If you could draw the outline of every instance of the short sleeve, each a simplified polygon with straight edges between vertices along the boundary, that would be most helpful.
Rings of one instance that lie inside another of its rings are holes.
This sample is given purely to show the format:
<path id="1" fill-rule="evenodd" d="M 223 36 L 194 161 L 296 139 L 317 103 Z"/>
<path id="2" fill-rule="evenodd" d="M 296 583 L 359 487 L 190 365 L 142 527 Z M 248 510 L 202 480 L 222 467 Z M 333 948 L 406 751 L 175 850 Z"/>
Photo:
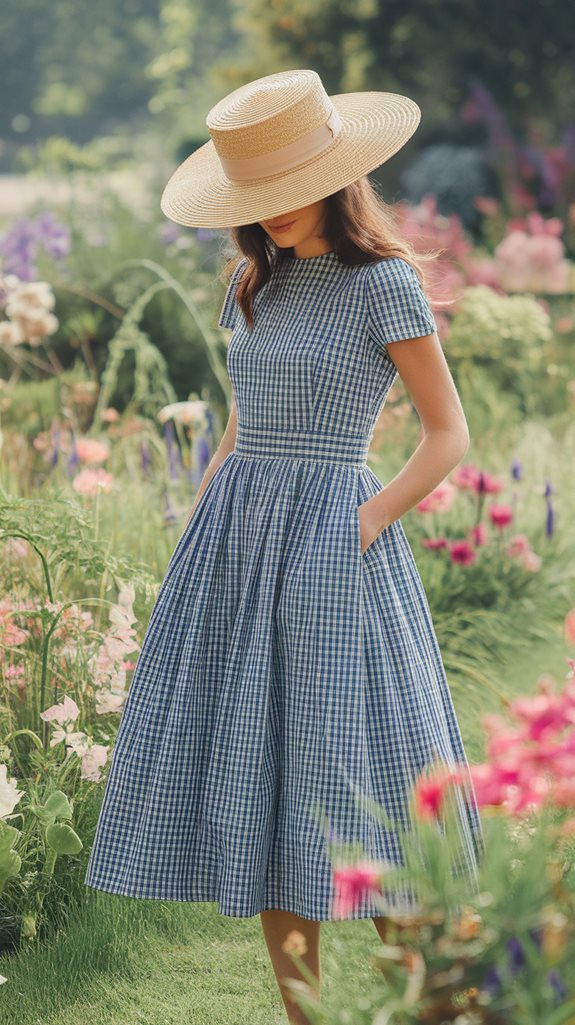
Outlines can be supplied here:
<path id="1" fill-rule="evenodd" d="M 232 272 L 218 320 L 218 325 L 222 327 L 233 328 L 235 323 L 237 307 L 236 298 L 236 289 L 244 269 L 248 262 L 247 257 L 242 257 Z"/>
<path id="2" fill-rule="evenodd" d="M 429 335 L 438 329 L 428 301 L 415 270 L 410 263 L 400 257 L 394 257 L 375 262 L 370 265 L 367 277 L 367 300 L 369 331 L 378 346 L 383 349 L 389 343 L 400 340 Z"/>

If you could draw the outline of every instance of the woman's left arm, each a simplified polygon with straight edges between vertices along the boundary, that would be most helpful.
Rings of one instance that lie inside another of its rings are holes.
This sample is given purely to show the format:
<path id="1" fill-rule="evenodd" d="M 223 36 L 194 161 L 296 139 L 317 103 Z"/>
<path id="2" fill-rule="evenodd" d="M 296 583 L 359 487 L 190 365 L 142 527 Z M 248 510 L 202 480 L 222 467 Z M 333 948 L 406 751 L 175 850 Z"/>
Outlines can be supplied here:
<path id="1" fill-rule="evenodd" d="M 428 335 L 393 342 L 386 349 L 414 403 L 421 422 L 423 437 L 416 449 L 400 471 L 379 493 L 360 505 L 360 524 L 363 551 L 382 530 L 429 494 L 459 462 L 469 447 L 470 436 L 464 412 L 438 336 L 435 331 Z"/>

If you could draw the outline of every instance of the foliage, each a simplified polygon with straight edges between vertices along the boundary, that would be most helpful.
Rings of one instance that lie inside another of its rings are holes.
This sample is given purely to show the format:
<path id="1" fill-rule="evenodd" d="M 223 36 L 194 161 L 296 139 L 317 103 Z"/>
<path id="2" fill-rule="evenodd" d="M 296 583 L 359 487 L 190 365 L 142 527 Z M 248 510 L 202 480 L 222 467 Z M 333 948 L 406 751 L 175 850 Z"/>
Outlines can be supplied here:
<path id="1" fill-rule="evenodd" d="M 473 378 L 476 367 L 487 367 L 492 379 L 496 379 L 499 390 L 515 403 L 523 415 L 532 415 L 537 399 L 539 381 L 546 372 L 544 356 L 546 347 L 552 340 L 551 322 L 548 314 L 534 297 L 529 295 L 501 296 L 485 285 L 475 285 L 465 289 L 450 327 L 448 345 L 450 364 L 456 384 L 466 378 Z"/>
<path id="2" fill-rule="evenodd" d="M 93 535 L 88 517 L 76 504 L 66 499 L 47 501 L 4 499 L 0 509 L 0 560 L 8 591 L 0 610 L 0 669 L 2 680 L 0 770 L 3 774 L 0 827 L 0 905 L 5 913 L 19 916 L 22 942 L 33 940 L 45 921 L 44 903 L 67 876 L 82 869 L 78 857 L 85 847 L 81 825 L 73 824 L 94 783 L 98 783 L 109 751 L 110 728 L 127 695 L 127 671 L 136 665 L 125 660 L 137 647 L 132 606 L 136 594 L 128 579 L 135 582 L 147 609 L 158 589 L 146 568 L 111 553 L 106 544 Z M 110 625 L 102 623 L 102 609 L 109 610 Z M 85 731 L 75 727 L 80 710 Z M 115 601 L 106 596 L 110 591 L 118 595 Z"/>

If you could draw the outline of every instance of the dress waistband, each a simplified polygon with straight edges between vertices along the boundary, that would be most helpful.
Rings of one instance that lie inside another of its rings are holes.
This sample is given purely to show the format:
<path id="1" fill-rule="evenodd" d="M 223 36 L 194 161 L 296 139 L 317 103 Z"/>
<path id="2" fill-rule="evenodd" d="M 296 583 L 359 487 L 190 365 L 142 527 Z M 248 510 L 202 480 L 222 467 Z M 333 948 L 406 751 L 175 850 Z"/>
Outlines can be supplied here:
<path id="1" fill-rule="evenodd" d="M 371 439 L 364 436 L 353 436 L 336 433 L 326 433 L 273 428 L 256 428 L 238 424 L 236 431 L 235 451 L 238 456 L 256 458 L 273 458 L 311 460 L 320 462 L 360 466 L 366 466 Z"/>

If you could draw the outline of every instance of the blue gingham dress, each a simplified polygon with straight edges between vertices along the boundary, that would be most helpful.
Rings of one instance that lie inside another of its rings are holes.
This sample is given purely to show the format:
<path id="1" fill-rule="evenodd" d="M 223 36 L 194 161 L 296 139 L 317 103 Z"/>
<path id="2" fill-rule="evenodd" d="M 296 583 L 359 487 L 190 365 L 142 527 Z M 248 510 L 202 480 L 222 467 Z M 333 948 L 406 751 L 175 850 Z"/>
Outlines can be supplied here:
<path id="1" fill-rule="evenodd" d="M 437 326 L 412 265 L 398 257 L 350 267 L 331 251 L 307 259 L 283 255 L 254 301 L 255 325 L 250 332 L 234 295 L 246 258 L 235 267 L 218 323 L 232 331 L 226 359 L 237 406 L 237 442 L 208 483 L 173 552 L 149 620 L 118 731 L 85 880 L 89 887 L 137 897 L 184 901 L 216 901 L 220 915 L 251 916 L 276 907 L 316 921 L 334 918 L 333 866 L 348 843 L 376 862 L 401 863 L 397 832 L 382 823 L 358 795 L 374 799 L 401 828 L 409 824 L 408 797 L 413 779 L 438 758 L 448 765 L 468 766 L 424 589 L 400 520 L 396 519 L 361 553 L 358 507 L 385 486 L 366 463 L 372 432 L 397 372 L 387 353 L 388 343 L 432 333 Z M 483 837 L 471 784 L 457 796 L 463 866 L 474 880 Z M 414 907 L 409 891 L 383 892 L 390 908 Z M 350 919 L 383 913 L 370 896 L 357 903 Z"/>

